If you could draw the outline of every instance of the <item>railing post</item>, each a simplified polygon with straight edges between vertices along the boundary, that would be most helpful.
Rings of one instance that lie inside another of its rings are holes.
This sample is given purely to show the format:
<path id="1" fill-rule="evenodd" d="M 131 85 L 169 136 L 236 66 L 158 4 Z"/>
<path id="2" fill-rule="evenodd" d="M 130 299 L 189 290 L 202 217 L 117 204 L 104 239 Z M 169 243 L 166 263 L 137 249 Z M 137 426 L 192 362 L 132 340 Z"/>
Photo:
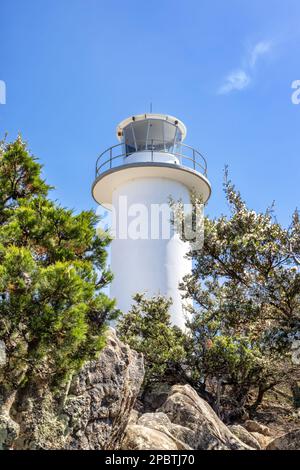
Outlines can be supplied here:
<path id="1" fill-rule="evenodd" d="M 193 169 L 196 170 L 195 157 L 195 151 L 193 148 Z"/>
<path id="2" fill-rule="evenodd" d="M 152 138 L 151 151 L 151 160 L 153 163 L 153 140 Z"/>
<path id="3" fill-rule="evenodd" d="M 110 149 L 110 170 L 112 167 L 112 146 Z"/>

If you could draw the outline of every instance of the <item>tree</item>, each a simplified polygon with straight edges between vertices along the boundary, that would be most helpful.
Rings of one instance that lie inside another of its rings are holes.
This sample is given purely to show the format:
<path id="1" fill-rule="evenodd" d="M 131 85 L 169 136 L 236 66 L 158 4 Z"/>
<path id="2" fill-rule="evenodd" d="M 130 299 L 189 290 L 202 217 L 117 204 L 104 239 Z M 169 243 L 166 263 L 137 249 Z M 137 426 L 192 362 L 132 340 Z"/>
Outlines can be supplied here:
<path id="1" fill-rule="evenodd" d="M 148 299 L 143 295 L 137 294 L 133 297 L 134 303 L 130 311 L 118 320 L 117 330 L 120 338 L 131 346 L 135 350 L 144 354 L 145 364 L 146 368 L 145 375 L 144 387 L 158 381 L 178 380 L 177 372 L 179 371 L 178 365 L 183 361 L 185 356 L 184 343 L 185 335 L 177 328 L 171 326 L 169 310 L 171 303 L 169 299 L 159 296 Z"/>
<path id="2" fill-rule="evenodd" d="M 235 407 L 242 409 L 249 400 L 250 395 L 256 390 L 256 397 L 251 404 L 253 410 L 260 404 L 266 392 L 289 377 L 296 367 L 290 360 L 292 343 L 298 337 L 300 329 L 300 275 L 298 267 L 299 247 L 299 216 L 296 210 L 291 226 L 286 230 L 276 221 L 271 207 L 264 213 L 257 213 L 249 209 L 226 175 L 225 184 L 225 191 L 230 210 L 230 216 L 222 216 L 212 220 L 206 217 L 204 223 L 204 243 L 202 249 L 191 250 L 189 255 L 194 261 L 193 273 L 186 277 L 181 287 L 185 297 L 193 299 L 195 307 L 191 309 L 193 314 L 193 319 L 189 324 L 192 335 L 192 353 L 189 358 L 195 380 L 212 381 L 216 384 L 217 395 L 228 388 L 235 403 Z"/>
<path id="3" fill-rule="evenodd" d="M 16 141 L 10 143 L 2 142 L 0 148 L 0 340 L 7 359 L 0 369 L 0 393 L 3 402 L 13 394 L 21 394 L 25 387 L 45 385 L 56 388 L 67 381 L 73 373 L 79 369 L 85 361 L 96 357 L 103 347 L 107 321 L 117 316 L 114 300 L 109 299 L 101 290 L 113 279 L 110 271 L 106 269 L 106 248 L 111 239 L 106 232 L 96 233 L 97 216 L 91 210 L 76 214 L 48 198 L 49 187 L 41 177 L 41 166 L 29 152 L 19 136 Z"/>
<path id="4" fill-rule="evenodd" d="M 193 306 L 189 308 L 187 332 L 178 334 L 178 330 L 171 327 L 168 311 L 169 303 L 161 297 L 147 301 L 142 297 L 136 296 L 137 303 L 121 323 L 120 331 L 123 339 L 136 349 L 145 354 L 148 380 L 164 380 L 167 370 L 181 380 L 191 384 L 202 396 L 210 402 L 223 418 L 229 419 L 243 415 L 245 408 L 253 412 L 262 401 L 266 392 L 278 385 L 296 377 L 299 366 L 291 361 L 292 346 L 299 337 L 300 325 L 300 276 L 298 264 L 300 242 L 299 220 L 298 211 L 294 213 L 292 225 L 286 230 L 275 219 L 272 208 L 259 214 L 249 209 L 226 175 L 225 192 L 231 214 L 213 219 L 204 218 L 204 243 L 202 249 L 192 243 L 189 255 L 194 261 L 191 275 L 186 276 L 181 286 L 183 297 L 193 300 Z M 189 214 L 185 215 L 179 203 L 174 221 L 186 223 L 202 223 L 202 219 Z M 173 351 L 174 344 L 180 345 L 180 352 L 177 356 Z M 167 335 L 172 338 L 170 343 L 162 338 Z M 200 234 L 203 230 L 203 226 L 195 226 Z M 194 199 L 194 204 L 202 202 Z"/>

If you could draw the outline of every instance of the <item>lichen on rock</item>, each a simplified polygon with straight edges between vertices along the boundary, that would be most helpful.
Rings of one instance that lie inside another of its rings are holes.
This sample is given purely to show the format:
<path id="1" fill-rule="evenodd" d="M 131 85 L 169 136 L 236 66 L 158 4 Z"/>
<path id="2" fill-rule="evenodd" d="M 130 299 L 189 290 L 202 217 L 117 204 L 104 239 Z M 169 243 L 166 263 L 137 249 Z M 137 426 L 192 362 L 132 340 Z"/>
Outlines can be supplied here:
<path id="1" fill-rule="evenodd" d="M 118 449 L 119 444 L 144 378 L 144 365 L 142 355 L 133 350 L 118 339 L 114 330 L 110 329 L 107 339 L 107 343 L 98 360 L 91 361 L 85 365 L 71 385 L 68 398 L 63 412 L 68 423 L 69 435 L 67 442 L 67 449 Z"/>

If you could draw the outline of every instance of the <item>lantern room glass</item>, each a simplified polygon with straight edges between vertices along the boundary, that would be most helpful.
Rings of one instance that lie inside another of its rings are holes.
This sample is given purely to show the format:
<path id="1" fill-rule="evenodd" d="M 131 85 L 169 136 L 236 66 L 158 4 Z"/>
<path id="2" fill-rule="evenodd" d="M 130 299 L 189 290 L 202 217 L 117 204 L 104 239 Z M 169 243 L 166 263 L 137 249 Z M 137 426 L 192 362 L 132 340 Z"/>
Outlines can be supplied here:
<path id="1" fill-rule="evenodd" d="M 126 156 L 139 151 L 151 151 L 173 153 L 177 153 L 179 150 L 179 146 L 182 140 L 182 135 L 179 128 L 174 124 L 165 120 L 155 119 L 147 119 L 140 121 L 134 121 L 124 128 L 123 133 L 123 139 L 125 147 L 125 152 Z"/>

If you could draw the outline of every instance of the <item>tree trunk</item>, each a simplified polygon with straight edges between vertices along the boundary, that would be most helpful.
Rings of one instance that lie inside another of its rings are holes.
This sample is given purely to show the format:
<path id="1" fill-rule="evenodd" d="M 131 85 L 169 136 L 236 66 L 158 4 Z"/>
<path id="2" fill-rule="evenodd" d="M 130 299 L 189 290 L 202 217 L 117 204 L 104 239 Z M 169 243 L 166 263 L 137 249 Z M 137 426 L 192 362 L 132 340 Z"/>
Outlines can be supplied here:
<path id="1" fill-rule="evenodd" d="M 266 394 L 267 389 L 263 387 L 259 387 L 256 399 L 254 403 L 250 406 L 249 411 L 250 409 L 250 414 L 254 413 L 257 409 L 260 404 L 262 403 L 265 392 Z"/>
<path id="2" fill-rule="evenodd" d="M 217 379 L 217 383 L 216 398 L 216 413 L 218 416 L 219 418 L 221 415 L 221 379 Z"/>
<path id="3" fill-rule="evenodd" d="M 300 386 L 299 382 L 295 381 L 294 381 L 291 386 L 291 389 L 293 397 L 293 405 L 296 409 L 300 408 Z"/>

